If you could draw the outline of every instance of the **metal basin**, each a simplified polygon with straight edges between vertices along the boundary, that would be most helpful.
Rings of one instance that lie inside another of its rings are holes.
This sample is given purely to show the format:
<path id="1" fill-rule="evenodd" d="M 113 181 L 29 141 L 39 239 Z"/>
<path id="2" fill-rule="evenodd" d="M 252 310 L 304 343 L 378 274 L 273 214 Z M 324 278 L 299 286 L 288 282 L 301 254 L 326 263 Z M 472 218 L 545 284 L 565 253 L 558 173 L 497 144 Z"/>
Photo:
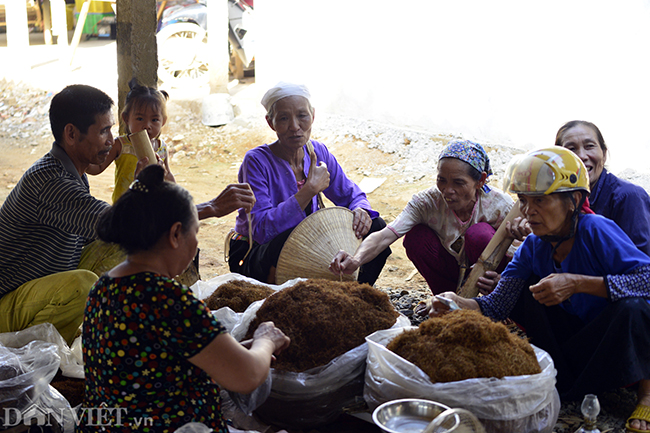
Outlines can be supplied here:
<path id="1" fill-rule="evenodd" d="M 448 406 L 433 401 L 421 399 L 402 399 L 387 402 L 376 408 L 373 413 L 373 421 L 383 430 L 388 433 L 419 433 L 423 432 L 433 419 L 449 408 Z M 455 424 L 452 417 L 450 425 L 444 427 L 453 428 Z"/>

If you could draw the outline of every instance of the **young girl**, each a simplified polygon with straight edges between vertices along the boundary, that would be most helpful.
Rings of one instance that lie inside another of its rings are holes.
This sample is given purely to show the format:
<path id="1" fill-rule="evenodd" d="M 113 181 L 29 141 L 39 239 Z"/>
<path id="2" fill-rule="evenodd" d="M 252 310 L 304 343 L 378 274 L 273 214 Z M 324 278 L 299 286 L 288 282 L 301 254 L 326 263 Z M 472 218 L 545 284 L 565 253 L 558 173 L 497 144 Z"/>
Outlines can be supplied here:
<path id="1" fill-rule="evenodd" d="M 130 90 L 126 97 L 125 106 L 121 114 L 122 120 L 126 124 L 127 135 L 117 137 L 113 146 L 105 162 L 100 165 L 91 165 L 86 172 L 93 175 L 101 174 L 114 159 L 116 164 L 115 177 L 115 185 L 112 198 L 114 203 L 128 188 L 134 179 L 134 174 L 138 160 L 133 147 L 129 139 L 128 134 L 136 133 L 146 129 L 155 153 L 160 157 L 165 169 L 165 180 L 175 182 L 174 177 L 169 168 L 169 158 L 166 144 L 160 137 L 161 131 L 167 120 L 166 103 L 169 97 L 168 93 L 151 87 L 139 85 L 134 77 L 129 84 Z"/>

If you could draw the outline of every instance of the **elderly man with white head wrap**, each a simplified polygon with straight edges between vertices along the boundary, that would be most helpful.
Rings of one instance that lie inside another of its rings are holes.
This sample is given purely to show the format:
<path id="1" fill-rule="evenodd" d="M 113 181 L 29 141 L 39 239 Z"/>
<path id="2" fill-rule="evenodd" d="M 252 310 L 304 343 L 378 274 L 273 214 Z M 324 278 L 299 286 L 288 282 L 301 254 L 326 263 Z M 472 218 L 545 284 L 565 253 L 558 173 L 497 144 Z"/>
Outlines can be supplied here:
<path id="1" fill-rule="evenodd" d="M 262 145 L 247 152 L 238 173 L 239 181 L 249 183 L 256 197 L 256 203 L 251 212 L 253 233 L 249 233 L 246 213 L 241 209 L 236 220 L 235 234 L 230 241 L 229 270 L 269 283 L 275 283 L 275 270 L 280 252 L 292 230 L 304 219 L 320 208 L 319 192 L 323 194 L 336 205 L 348 208 L 354 212 L 353 229 L 358 238 L 364 238 L 370 233 L 380 230 L 387 225 L 371 207 L 366 196 L 357 185 L 346 176 L 336 159 L 323 144 L 310 138 L 315 111 L 309 100 L 310 94 L 306 86 L 281 82 L 266 92 L 261 102 L 267 111 L 266 119 L 268 124 L 276 133 L 278 140 L 268 145 Z M 391 252 L 387 247 L 375 260 L 367 264 L 360 270 L 358 281 L 374 284 Z M 249 235 L 253 240 L 253 246 L 249 253 Z"/>

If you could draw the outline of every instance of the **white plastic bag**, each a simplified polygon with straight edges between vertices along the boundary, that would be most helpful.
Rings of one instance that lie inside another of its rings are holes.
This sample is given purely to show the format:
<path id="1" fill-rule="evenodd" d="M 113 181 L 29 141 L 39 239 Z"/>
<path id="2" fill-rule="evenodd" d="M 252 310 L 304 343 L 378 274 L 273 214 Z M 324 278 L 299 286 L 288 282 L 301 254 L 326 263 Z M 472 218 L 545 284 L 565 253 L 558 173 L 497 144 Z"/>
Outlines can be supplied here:
<path id="1" fill-rule="evenodd" d="M 276 291 L 289 287 L 304 279 L 296 279 L 288 281 L 281 285 L 275 285 L 263 283 L 251 278 L 235 273 L 230 273 L 215 277 L 207 281 L 198 281 L 190 288 L 198 299 L 204 300 L 210 297 L 218 287 L 231 281 L 238 280 L 244 281 L 252 284 L 264 286 Z M 250 305 L 247 309 L 248 314 L 245 318 L 243 313 L 238 313 L 227 307 L 223 307 L 217 310 L 211 311 L 216 320 L 220 322 L 235 339 L 241 342 L 248 328 L 235 330 L 235 328 L 243 321 L 250 322 L 249 316 L 253 317 L 263 302 L 263 299 L 252 304 L 258 307 L 248 312 Z"/>
<path id="2" fill-rule="evenodd" d="M 0 406 L 14 408 L 22 412 L 35 402 L 41 394 L 47 390 L 52 379 L 58 370 L 60 361 L 56 345 L 41 341 L 33 341 L 22 347 L 13 348 L 0 345 Z"/>
<path id="3" fill-rule="evenodd" d="M 256 412 L 266 422 L 283 427 L 300 428 L 310 428 L 332 422 L 343 413 L 343 408 L 356 402 L 356 397 L 361 396 L 363 391 L 365 363 L 369 346 L 365 343 L 332 360 L 327 365 L 308 370 L 304 372 L 290 372 L 271 369 L 273 385 L 270 396 Z M 401 314 L 392 328 L 398 328 L 410 325 L 410 320 Z"/>
<path id="4" fill-rule="evenodd" d="M 454 408 L 463 408 L 470 411 L 479 418 L 488 433 L 508 433 L 551 432 L 558 418 L 560 406 L 559 395 L 555 389 L 556 373 L 552 359 L 548 353 L 534 346 L 536 356 L 542 370 L 540 374 L 506 377 L 502 379 L 492 378 L 479 378 L 447 383 L 432 383 L 427 375 L 415 365 L 387 349 L 386 345 L 395 337 L 406 330 L 418 329 L 415 326 L 406 328 L 377 331 L 366 338 L 369 346 L 364 391 L 364 398 L 371 410 L 387 401 L 405 398 L 423 398 L 439 402 Z"/>
<path id="5" fill-rule="evenodd" d="M 66 433 L 73 431 L 74 425 L 69 402 L 55 389 L 49 385 L 58 370 L 60 362 L 59 349 L 56 344 L 37 340 L 26 343 L 20 347 L 8 347 L 0 342 L 0 405 L 3 409 L 0 413 L 0 426 L 9 427 L 29 425 L 32 419 L 40 425 L 51 425 L 55 422 L 64 427 Z M 23 341 L 24 335 L 10 335 L 0 334 L 2 341 L 12 342 L 16 344 Z"/>
<path id="6" fill-rule="evenodd" d="M 233 327 L 242 320 L 241 319 L 242 313 L 238 313 L 226 306 L 219 309 L 211 311 L 213 316 L 221 325 L 225 327 L 228 332 L 232 334 Z"/>
<path id="7" fill-rule="evenodd" d="M 22 347 L 33 341 L 37 340 L 52 343 L 56 345 L 58 354 L 60 358 L 60 367 L 64 376 L 80 379 L 84 379 L 84 371 L 80 337 L 73 342 L 73 349 L 71 349 L 55 327 L 50 323 L 43 323 L 15 332 L 0 333 L 0 344 L 8 347 L 17 348 Z"/>
<path id="8" fill-rule="evenodd" d="M 196 422 L 190 422 L 182 426 L 175 430 L 175 433 L 211 433 L 213 430 L 204 424 Z"/>
<path id="9" fill-rule="evenodd" d="M 332 360 L 329 364 L 300 373 L 281 371 L 271 368 L 272 386 L 270 396 L 256 411 L 263 421 L 284 427 L 309 428 L 331 422 L 339 416 L 347 405 L 355 402 L 355 397 L 360 396 L 363 390 L 363 378 L 367 353 L 367 344 L 365 343 Z M 241 320 L 235 325 L 231 333 L 234 338 L 240 341 L 244 338 L 264 299 L 251 304 L 241 316 Z M 303 279 L 299 278 L 285 282 L 281 286 L 266 285 L 277 291 L 294 285 Z M 410 325 L 409 319 L 400 314 L 394 326 L 401 327 Z"/>
<path id="10" fill-rule="evenodd" d="M 204 300 L 210 297 L 218 287 L 231 281 L 238 280 L 247 282 L 251 284 L 264 286 L 277 291 L 285 287 L 290 286 L 303 279 L 296 279 L 289 281 L 282 285 L 274 285 L 261 282 L 252 278 L 235 273 L 229 273 L 227 274 L 218 276 L 206 281 L 199 280 L 190 288 L 198 299 Z"/>
<path id="11" fill-rule="evenodd" d="M 269 397 L 255 412 L 265 422 L 284 427 L 307 428 L 325 424 L 334 420 L 343 412 L 343 408 L 355 402 L 355 398 L 362 395 L 363 390 L 365 363 L 369 346 L 365 343 L 332 360 L 329 364 L 300 373 L 281 371 L 271 368 L 271 379 L 272 385 Z M 290 280 L 281 285 L 270 285 L 236 274 L 228 274 L 203 282 L 199 281 L 191 288 L 200 300 L 207 298 L 222 284 L 237 279 L 268 287 L 276 291 L 292 286 L 306 279 L 300 278 Z M 238 321 L 232 326 L 231 335 L 240 342 L 245 336 L 251 323 L 265 300 L 254 301 L 243 313 L 236 313 Z M 409 319 L 401 314 L 393 327 L 402 327 L 411 325 Z M 225 317 L 229 320 L 235 317 L 223 308 L 212 313 L 217 317 Z"/>

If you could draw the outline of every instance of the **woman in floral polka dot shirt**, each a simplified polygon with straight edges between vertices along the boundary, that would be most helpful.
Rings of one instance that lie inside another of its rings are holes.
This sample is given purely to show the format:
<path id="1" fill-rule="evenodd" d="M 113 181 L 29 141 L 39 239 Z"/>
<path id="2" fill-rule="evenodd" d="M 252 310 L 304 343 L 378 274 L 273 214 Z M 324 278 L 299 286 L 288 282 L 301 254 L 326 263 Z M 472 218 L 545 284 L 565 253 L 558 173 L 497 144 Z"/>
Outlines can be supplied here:
<path id="1" fill-rule="evenodd" d="M 188 192 L 178 185 L 164 181 L 164 171 L 161 166 L 153 165 L 144 169 L 130 188 L 102 217 L 98 226 L 99 237 L 105 241 L 120 244 L 127 252 L 127 259 L 99 279 L 89 294 L 83 326 L 83 349 L 85 368 L 85 399 L 78 416 L 80 421 L 76 431 L 94 431 L 120 432 L 134 430 L 146 432 L 171 432 L 189 422 L 201 422 L 217 432 L 227 432 L 228 428 L 221 412 L 219 386 L 241 393 L 249 393 L 264 382 L 269 373 L 271 358 L 289 345 L 289 339 L 270 322 L 264 323 L 256 330 L 252 344 L 247 348 L 238 343 L 210 313 L 208 309 L 189 289 L 172 279 L 186 268 L 196 254 L 198 225 L 197 211 Z"/>

